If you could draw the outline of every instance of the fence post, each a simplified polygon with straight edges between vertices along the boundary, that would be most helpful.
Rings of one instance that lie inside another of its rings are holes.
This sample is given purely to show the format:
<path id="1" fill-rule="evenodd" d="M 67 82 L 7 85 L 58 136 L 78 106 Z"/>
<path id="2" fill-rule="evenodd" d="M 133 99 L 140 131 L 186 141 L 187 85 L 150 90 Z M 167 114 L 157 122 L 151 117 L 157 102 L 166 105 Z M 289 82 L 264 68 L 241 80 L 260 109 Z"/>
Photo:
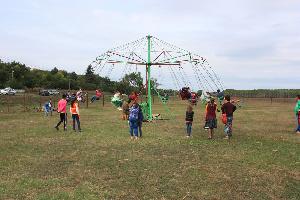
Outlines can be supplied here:
<path id="1" fill-rule="evenodd" d="M 10 110 L 9 100 L 9 96 L 8 94 L 6 98 L 7 100 L 7 104 L 8 108 L 7 106 L 8 109 L 8 113 Z"/>
<path id="2" fill-rule="evenodd" d="M 24 93 L 23 99 L 24 97 L 23 101 L 24 99 L 24 112 L 26 112 L 26 100 L 25 91 Z"/>
<path id="3" fill-rule="evenodd" d="M 88 91 L 86 94 L 86 108 L 88 108 L 88 102 L 89 100 L 88 95 Z"/>
<path id="4" fill-rule="evenodd" d="M 105 96 L 103 92 L 102 104 L 104 108 L 105 102 Z"/>
<path id="5" fill-rule="evenodd" d="M 40 104 L 39 109 L 43 108 L 42 107 L 42 103 L 41 100 L 42 102 L 41 98 L 41 94 L 39 100 L 39 106 Z"/>

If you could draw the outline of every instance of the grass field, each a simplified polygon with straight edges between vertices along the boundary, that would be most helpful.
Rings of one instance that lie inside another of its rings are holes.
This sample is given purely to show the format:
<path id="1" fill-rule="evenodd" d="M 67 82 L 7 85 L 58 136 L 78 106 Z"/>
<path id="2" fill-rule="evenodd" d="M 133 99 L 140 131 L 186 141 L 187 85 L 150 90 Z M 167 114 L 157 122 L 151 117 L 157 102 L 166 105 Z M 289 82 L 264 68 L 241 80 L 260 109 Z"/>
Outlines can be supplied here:
<path id="1" fill-rule="evenodd" d="M 169 102 L 175 119 L 158 121 L 143 124 L 143 138 L 136 141 L 130 140 L 127 122 L 120 120 L 120 112 L 107 103 L 103 108 L 99 102 L 81 110 L 81 120 L 83 132 L 80 134 L 72 132 L 69 122 L 69 129 L 65 134 L 62 130 L 58 132 L 53 128 L 59 119 L 56 113 L 51 117 L 44 117 L 43 113 L 27 112 L 0 113 L 0 199 L 291 199 L 300 200 L 300 136 L 294 135 L 295 121 L 293 111 L 294 103 L 271 103 L 266 101 L 246 100 L 244 106 L 235 113 L 233 138 L 229 141 L 223 139 L 222 125 L 220 122 L 214 140 L 207 140 L 207 134 L 203 128 L 204 108 L 200 106 L 196 107 L 193 127 L 192 138 L 185 138 L 185 130 L 184 117 L 186 105 L 183 101 Z M 159 113 L 164 113 L 163 107 L 156 102 L 154 112 Z"/>

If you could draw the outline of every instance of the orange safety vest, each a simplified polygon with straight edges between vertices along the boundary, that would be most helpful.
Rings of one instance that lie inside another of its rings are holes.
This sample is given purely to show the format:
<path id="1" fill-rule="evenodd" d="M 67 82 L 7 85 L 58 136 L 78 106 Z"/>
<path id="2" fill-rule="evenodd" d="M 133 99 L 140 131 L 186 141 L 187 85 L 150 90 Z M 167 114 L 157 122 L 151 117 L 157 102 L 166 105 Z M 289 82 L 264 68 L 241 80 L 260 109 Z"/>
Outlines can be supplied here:
<path id="1" fill-rule="evenodd" d="M 73 106 L 70 107 L 70 110 L 71 114 L 78 114 L 77 109 L 78 111 L 78 103 L 74 103 Z"/>

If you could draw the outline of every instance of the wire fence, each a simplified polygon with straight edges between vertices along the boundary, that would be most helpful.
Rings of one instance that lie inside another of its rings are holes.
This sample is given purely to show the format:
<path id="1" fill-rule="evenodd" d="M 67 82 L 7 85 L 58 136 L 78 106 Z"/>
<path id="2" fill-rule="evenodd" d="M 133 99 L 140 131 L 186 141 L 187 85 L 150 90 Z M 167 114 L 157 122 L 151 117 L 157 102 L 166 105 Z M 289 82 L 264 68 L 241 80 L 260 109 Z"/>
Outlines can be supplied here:
<path id="1" fill-rule="evenodd" d="M 26 112 L 44 112 L 44 105 L 51 100 L 54 111 L 57 107 L 57 103 L 62 97 L 59 95 L 43 96 L 31 93 L 18 93 L 15 95 L 0 95 L 0 113 Z M 113 96 L 113 94 L 104 94 L 100 99 L 95 101 L 96 102 L 91 103 L 91 99 L 94 95 L 94 92 L 86 93 L 83 97 L 83 102 L 80 102 L 80 106 L 83 108 L 88 108 L 95 105 L 99 107 L 111 106 L 111 99 Z M 160 103 L 160 99 L 157 95 L 152 97 L 153 104 L 157 104 Z M 146 101 L 146 97 L 142 94 L 139 98 L 139 101 L 142 102 Z M 170 96 L 170 102 L 179 99 L 178 96 Z"/>

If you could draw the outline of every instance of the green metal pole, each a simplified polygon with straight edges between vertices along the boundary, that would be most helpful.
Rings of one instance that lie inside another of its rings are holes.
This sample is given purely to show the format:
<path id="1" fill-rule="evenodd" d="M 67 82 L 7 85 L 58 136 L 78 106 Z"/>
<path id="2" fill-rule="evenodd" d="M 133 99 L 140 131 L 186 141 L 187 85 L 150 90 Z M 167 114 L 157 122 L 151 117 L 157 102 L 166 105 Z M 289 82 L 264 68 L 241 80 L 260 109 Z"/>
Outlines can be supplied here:
<path id="1" fill-rule="evenodd" d="M 148 120 L 152 121 L 152 105 L 151 88 L 151 78 L 150 74 L 151 70 L 150 71 L 151 65 L 150 53 L 151 49 L 151 36 L 149 35 L 147 36 L 148 42 L 148 56 L 147 67 L 148 83 L 148 115 L 149 113 L 148 118 Z"/>

